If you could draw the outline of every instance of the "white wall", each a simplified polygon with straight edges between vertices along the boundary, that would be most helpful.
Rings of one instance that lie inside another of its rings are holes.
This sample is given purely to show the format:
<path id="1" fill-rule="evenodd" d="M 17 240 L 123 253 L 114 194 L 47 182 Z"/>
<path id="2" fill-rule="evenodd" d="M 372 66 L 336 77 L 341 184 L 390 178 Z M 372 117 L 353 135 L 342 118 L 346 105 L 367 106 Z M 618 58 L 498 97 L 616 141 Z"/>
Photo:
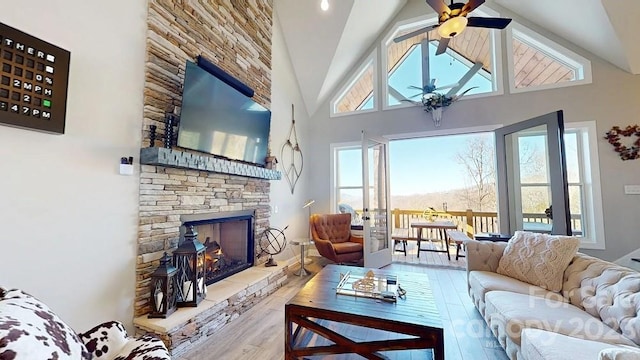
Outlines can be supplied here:
<path id="1" fill-rule="evenodd" d="M 640 224 L 638 214 L 640 207 L 640 195 L 623 195 L 623 184 L 640 184 L 640 160 L 622 162 L 603 136 L 614 125 L 625 126 L 638 123 L 640 111 L 640 77 L 630 74 L 552 34 L 534 28 L 562 45 L 592 61 L 593 84 L 559 89 L 475 99 L 464 99 L 447 108 L 444 112 L 440 132 L 452 131 L 452 129 L 513 123 L 561 109 L 564 113 L 564 122 L 596 121 L 597 127 L 603 202 L 606 251 L 593 250 L 584 252 L 609 260 L 613 260 L 639 248 Z M 419 107 L 397 109 L 333 118 L 329 118 L 329 105 L 326 101 L 310 119 L 311 162 L 315 165 L 309 186 L 311 197 L 320 200 L 315 204 L 318 211 L 330 211 L 330 143 L 359 141 L 362 130 L 379 135 L 389 135 L 436 132 L 431 117 Z M 420 15 L 426 8 L 423 3 L 416 7 L 417 2 L 410 2 L 399 14 L 396 20 L 412 18 Z M 447 176 L 439 173 L 434 168 L 434 176 Z M 415 154 L 426 157 L 433 154 Z M 380 38 L 373 46 L 379 46 Z"/>
<path id="2" fill-rule="evenodd" d="M 121 320 L 131 329 L 133 313 L 136 243 L 138 224 L 138 165 L 141 133 L 146 23 L 146 1 L 115 0 L 107 2 L 88 2 L 80 0 L 58 0 L 47 2 L 45 12 L 42 0 L 23 0 L 1 11 L 0 21 L 70 51 L 71 59 L 65 135 L 52 135 L 0 125 L 0 153 L 4 170 L 0 182 L 0 216 L 2 220 L 0 286 L 21 288 L 44 301 L 77 331 L 84 331 L 102 321 Z M 298 138 L 306 160 L 309 155 L 308 119 L 277 18 L 274 13 L 272 81 L 272 151 L 278 158 L 291 124 L 291 104 L 294 103 Z M 308 198 L 308 184 L 312 166 L 307 162 L 293 195 L 285 179 L 271 182 L 271 204 L 278 212 L 272 212 L 271 226 L 282 228 L 288 225 L 287 238 L 305 237 L 307 233 L 307 212 L 300 209 Z M 119 158 L 123 156 L 135 156 L 136 172 L 134 176 L 118 175 Z M 277 259 L 286 259 L 295 255 L 290 245 Z"/>
<path id="3" fill-rule="evenodd" d="M 309 119 L 298 86 L 278 18 L 278 14 L 274 12 L 274 19 L 272 43 L 272 85 L 271 104 L 272 108 L 271 137 L 270 141 L 272 154 L 276 156 L 280 162 L 277 169 L 283 171 L 286 165 L 280 155 L 282 147 L 288 137 L 292 121 L 291 108 L 292 103 L 295 109 L 295 125 L 299 143 L 305 160 L 301 177 L 297 183 L 292 195 L 289 185 L 285 179 L 278 181 L 271 181 L 271 198 L 272 215 L 270 222 L 271 226 L 282 229 L 288 225 L 289 226 L 285 233 L 287 240 L 308 236 L 308 209 L 301 209 L 308 199 L 309 180 L 314 168 L 309 160 L 311 148 L 308 135 Z M 291 245 L 275 259 L 291 258 L 296 250 Z"/>
<path id="4" fill-rule="evenodd" d="M 138 164 L 142 115 L 142 92 L 146 21 L 146 2 L 123 0 L 102 1 L 66 0 L 22 0 L 3 7 L 0 17 L 1 22 L 68 50 L 71 54 L 65 135 L 51 135 L 28 130 L 0 126 L 0 156 L 4 172 L 0 180 L 0 199 L 1 239 L 0 286 L 21 288 L 44 301 L 77 331 L 84 331 L 102 321 L 117 319 L 128 324 L 132 321 L 137 227 L 138 177 L 118 175 L 119 158 L 123 156 L 133 156 Z"/>

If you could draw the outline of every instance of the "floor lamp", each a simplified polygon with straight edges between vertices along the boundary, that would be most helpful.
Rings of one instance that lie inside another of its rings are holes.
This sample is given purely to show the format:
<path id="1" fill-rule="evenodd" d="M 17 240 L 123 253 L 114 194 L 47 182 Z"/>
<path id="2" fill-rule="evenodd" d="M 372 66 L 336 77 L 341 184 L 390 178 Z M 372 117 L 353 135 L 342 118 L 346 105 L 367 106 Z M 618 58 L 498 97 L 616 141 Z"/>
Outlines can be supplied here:
<path id="1" fill-rule="evenodd" d="M 304 208 L 302 209 L 308 208 L 308 216 L 307 220 L 308 226 L 308 239 L 310 240 L 312 239 L 311 226 L 310 222 L 311 212 L 311 205 L 315 203 L 315 200 L 309 199 L 305 204 L 302 208 Z M 309 264 L 313 261 L 308 256 L 307 257 L 305 253 L 305 259 L 304 264 Z M 306 250 L 307 252 L 308 250 L 308 246 Z"/>

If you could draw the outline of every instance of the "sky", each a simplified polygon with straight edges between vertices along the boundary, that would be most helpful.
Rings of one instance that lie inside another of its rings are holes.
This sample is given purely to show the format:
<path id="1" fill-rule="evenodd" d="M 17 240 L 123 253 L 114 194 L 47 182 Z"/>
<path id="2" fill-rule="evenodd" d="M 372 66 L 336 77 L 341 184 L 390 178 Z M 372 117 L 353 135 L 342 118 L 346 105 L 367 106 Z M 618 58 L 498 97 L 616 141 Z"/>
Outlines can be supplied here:
<path id="1" fill-rule="evenodd" d="M 493 133 L 478 133 L 399 140 L 390 141 L 390 184 L 392 195 L 408 195 L 442 191 L 466 187 L 465 180 L 466 174 L 463 167 L 456 160 L 456 152 L 466 147 L 466 143 L 471 137 L 478 136 L 489 138 L 493 143 Z M 341 167 L 340 184 L 348 186 L 358 186 L 362 184 L 360 149 L 356 149 L 352 151 L 341 152 L 339 161 L 354 165 Z"/>

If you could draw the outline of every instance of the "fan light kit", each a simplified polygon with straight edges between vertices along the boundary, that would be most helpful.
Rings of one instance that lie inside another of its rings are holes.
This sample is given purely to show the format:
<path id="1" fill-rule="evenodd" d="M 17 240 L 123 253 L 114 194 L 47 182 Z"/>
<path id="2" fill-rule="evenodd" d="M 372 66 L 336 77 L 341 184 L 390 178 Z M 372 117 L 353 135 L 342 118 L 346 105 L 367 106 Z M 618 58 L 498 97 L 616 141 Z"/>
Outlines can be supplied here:
<path id="1" fill-rule="evenodd" d="M 455 3 L 451 0 L 450 5 L 446 5 L 443 0 L 426 0 L 426 3 L 435 10 L 438 15 L 438 24 L 419 29 L 398 37 L 394 38 L 394 42 L 400 42 L 437 28 L 441 38 L 436 52 L 436 56 L 444 53 L 448 47 L 449 39 L 459 35 L 467 26 L 472 27 L 503 29 L 512 21 L 508 18 L 478 17 L 471 17 L 467 18 L 467 15 L 485 2 L 485 0 L 469 0 L 466 4 L 462 3 Z"/>
<path id="2" fill-rule="evenodd" d="M 460 33 L 467 27 L 468 21 L 466 17 L 455 17 L 448 20 L 438 27 L 438 34 L 443 38 L 451 38 Z"/>

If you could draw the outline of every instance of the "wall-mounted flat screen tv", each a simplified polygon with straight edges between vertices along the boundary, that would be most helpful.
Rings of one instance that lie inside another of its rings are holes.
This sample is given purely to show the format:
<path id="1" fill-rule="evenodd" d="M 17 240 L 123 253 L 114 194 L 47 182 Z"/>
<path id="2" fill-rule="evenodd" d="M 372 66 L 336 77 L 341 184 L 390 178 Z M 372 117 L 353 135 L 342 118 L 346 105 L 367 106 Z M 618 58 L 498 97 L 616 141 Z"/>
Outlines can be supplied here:
<path id="1" fill-rule="evenodd" d="M 181 147 L 221 156 L 233 160 L 237 160 L 264 165 L 267 152 L 271 115 L 270 111 L 208 72 L 191 62 L 187 62 L 184 82 L 182 106 L 179 125 L 177 145 Z"/>

